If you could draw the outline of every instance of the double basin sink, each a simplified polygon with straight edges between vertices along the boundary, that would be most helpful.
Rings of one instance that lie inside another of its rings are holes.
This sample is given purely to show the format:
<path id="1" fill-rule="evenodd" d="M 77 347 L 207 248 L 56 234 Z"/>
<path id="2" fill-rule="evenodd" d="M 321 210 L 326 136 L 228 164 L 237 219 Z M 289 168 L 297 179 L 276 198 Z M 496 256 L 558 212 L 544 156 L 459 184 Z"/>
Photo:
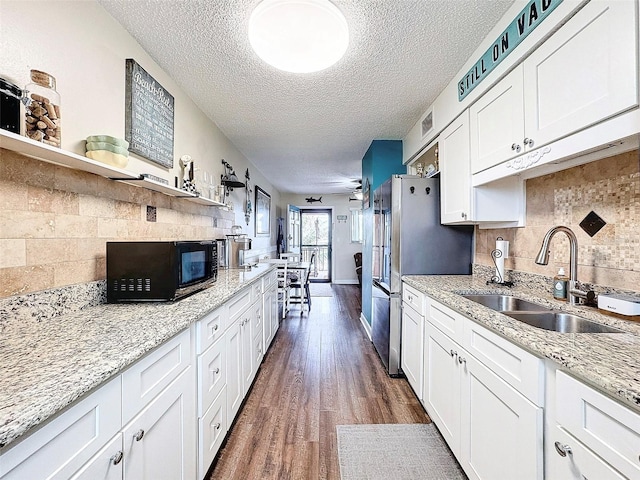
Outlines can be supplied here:
<path id="1" fill-rule="evenodd" d="M 582 317 L 550 309 L 532 302 L 507 295 L 495 294 L 478 294 L 474 295 L 462 295 L 466 298 L 529 325 L 547 330 L 565 333 L 624 333 L 623 331 L 591 321 Z"/>

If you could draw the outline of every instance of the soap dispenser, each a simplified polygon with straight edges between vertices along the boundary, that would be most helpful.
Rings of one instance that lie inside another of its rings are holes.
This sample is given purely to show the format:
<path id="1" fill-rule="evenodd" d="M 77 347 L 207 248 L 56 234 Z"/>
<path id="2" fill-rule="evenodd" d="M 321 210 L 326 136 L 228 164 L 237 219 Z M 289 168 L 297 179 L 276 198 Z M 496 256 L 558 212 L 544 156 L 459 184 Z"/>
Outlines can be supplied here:
<path id="1" fill-rule="evenodd" d="M 567 299 L 567 287 L 569 279 L 565 274 L 564 268 L 560 266 L 558 273 L 553 280 L 553 295 L 555 299 L 566 301 Z"/>

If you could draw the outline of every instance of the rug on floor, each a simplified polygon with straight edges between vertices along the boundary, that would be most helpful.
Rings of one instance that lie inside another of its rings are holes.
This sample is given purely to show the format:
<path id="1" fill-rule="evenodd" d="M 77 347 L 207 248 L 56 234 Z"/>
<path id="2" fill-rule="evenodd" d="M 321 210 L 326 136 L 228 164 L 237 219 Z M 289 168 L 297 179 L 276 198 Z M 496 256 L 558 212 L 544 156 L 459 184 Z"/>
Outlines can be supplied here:
<path id="1" fill-rule="evenodd" d="M 341 480 L 454 480 L 467 478 L 434 425 L 430 424 L 381 424 L 377 425 L 337 425 L 338 451 Z"/>
<path id="2" fill-rule="evenodd" d="M 330 283 L 310 283 L 310 289 L 311 297 L 333 297 L 333 292 Z"/>

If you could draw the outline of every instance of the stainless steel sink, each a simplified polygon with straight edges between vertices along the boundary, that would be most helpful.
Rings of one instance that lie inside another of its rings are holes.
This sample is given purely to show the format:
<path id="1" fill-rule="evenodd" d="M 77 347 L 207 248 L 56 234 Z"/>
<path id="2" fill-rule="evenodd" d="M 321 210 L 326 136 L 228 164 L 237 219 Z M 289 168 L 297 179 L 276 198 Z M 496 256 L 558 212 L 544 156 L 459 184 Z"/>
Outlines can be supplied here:
<path id="1" fill-rule="evenodd" d="M 463 296 L 486 307 L 504 314 L 519 321 L 538 328 L 564 333 L 625 333 L 618 329 L 597 323 L 578 316 L 553 310 L 535 303 L 507 295 L 497 294 L 472 294 Z"/>
<path id="2" fill-rule="evenodd" d="M 505 315 L 532 326 L 548 330 L 564 333 L 625 333 L 618 329 L 597 323 L 581 317 L 567 313 L 550 311 L 544 312 L 521 312 L 512 311 L 510 312 L 503 312 Z"/>
<path id="3" fill-rule="evenodd" d="M 513 311 L 549 311 L 549 309 L 535 303 L 531 302 L 507 295 L 495 294 L 476 294 L 474 295 L 463 295 L 465 298 L 481 304 L 486 307 L 500 312 Z"/>

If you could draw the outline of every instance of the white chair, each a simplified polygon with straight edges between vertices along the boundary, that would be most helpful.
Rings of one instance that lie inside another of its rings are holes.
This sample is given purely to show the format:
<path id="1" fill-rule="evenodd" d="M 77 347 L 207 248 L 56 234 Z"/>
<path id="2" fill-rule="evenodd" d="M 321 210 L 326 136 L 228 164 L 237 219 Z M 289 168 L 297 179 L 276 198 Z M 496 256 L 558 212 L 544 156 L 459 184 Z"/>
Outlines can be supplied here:
<path id="1" fill-rule="evenodd" d="M 284 252 L 280 254 L 280 259 L 285 259 L 291 262 L 299 262 L 301 257 L 300 253 L 292 252 Z"/>
<path id="2" fill-rule="evenodd" d="M 282 304 L 282 318 L 285 318 L 290 306 L 290 291 L 291 289 L 287 266 L 289 262 L 285 259 L 274 259 L 269 262 L 277 266 L 278 302 Z"/>

